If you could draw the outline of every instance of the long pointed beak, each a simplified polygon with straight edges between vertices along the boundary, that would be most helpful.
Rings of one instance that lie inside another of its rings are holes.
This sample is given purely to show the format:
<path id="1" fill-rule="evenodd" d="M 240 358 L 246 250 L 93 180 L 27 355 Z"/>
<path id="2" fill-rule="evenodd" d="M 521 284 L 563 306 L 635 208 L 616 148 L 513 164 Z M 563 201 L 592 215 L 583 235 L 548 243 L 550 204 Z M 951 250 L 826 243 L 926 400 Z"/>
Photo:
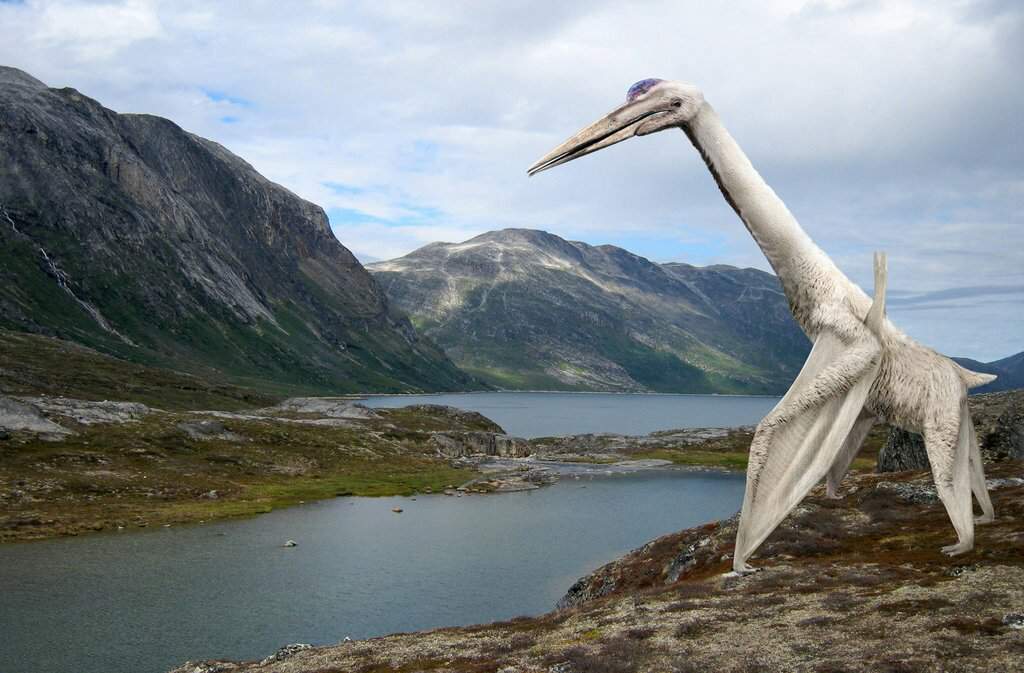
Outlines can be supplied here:
<path id="1" fill-rule="evenodd" d="M 655 110 L 641 111 L 634 102 L 623 106 L 583 129 L 532 165 L 527 171 L 530 176 L 626 140 L 634 136 L 641 121 L 665 110 Z"/>

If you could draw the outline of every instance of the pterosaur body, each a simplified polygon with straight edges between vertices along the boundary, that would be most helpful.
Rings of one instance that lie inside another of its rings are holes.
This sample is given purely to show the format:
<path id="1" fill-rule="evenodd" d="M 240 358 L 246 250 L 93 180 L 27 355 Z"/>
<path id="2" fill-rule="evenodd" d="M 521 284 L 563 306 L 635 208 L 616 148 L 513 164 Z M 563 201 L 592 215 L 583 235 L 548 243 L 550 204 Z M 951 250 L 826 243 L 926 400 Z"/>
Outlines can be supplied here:
<path id="1" fill-rule="evenodd" d="M 794 318 L 813 343 L 812 351 L 790 390 L 757 427 L 750 451 L 746 488 L 733 563 L 736 572 L 749 572 L 748 558 L 814 486 L 826 478 L 828 496 L 838 497 L 838 486 L 874 422 L 886 422 L 923 435 L 937 490 L 959 539 L 942 551 L 953 556 L 972 549 L 974 537 L 972 491 L 983 512 L 978 522 L 991 521 L 995 515 L 987 492 L 978 445 L 967 406 L 967 389 L 990 382 L 995 377 L 967 370 L 948 358 L 914 341 L 890 322 L 884 313 L 885 258 L 876 256 L 875 301 L 853 283 L 809 237 L 774 191 L 766 184 L 698 89 L 683 83 L 652 79 L 639 82 L 628 91 L 626 103 L 566 141 L 529 169 L 531 175 L 635 136 L 680 127 L 701 155 L 729 205 L 736 211 L 779 278 Z"/>

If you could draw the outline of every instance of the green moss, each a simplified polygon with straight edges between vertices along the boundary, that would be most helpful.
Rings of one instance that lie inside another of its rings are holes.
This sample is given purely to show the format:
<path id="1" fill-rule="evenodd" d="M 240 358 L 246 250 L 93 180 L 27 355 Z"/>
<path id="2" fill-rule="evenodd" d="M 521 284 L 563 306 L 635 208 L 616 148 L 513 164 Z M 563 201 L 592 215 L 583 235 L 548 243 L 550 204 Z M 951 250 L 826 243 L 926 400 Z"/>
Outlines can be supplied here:
<path id="1" fill-rule="evenodd" d="M 166 409 L 200 408 L 234 410 L 272 404 L 277 398 L 263 392 L 219 381 L 202 378 L 185 373 L 128 362 L 66 341 L 38 335 L 0 330 L 0 392 L 7 394 L 46 394 L 90 400 L 131 400 Z"/>
<path id="2" fill-rule="evenodd" d="M 455 468 L 435 455 L 428 433 L 404 427 L 393 417 L 352 426 L 317 425 L 280 419 L 259 420 L 235 418 L 220 419 L 232 436 L 192 440 L 177 424 L 203 418 L 196 414 L 157 411 L 136 422 L 80 427 L 75 434 L 53 443 L 15 435 L 1 446 L 0 484 L 22 481 L 30 485 L 53 484 L 57 496 L 17 503 L 0 514 L 0 540 L 27 539 L 117 527 L 151 526 L 257 514 L 298 503 L 343 495 L 374 496 L 407 495 L 428 490 L 441 491 L 450 484 L 461 484 L 479 475 L 472 470 Z M 421 411 L 419 421 L 429 423 L 429 415 Z M 444 428 L 445 415 L 433 423 Z"/>
<path id="3" fill-rule="evenodd" d="M 638 459 L 649 459 L 668 460 L 678 465 L 708 466 L 721 467 L 734 470 L 746 470 L 749 455 L 745 452 L 720 451 L 660 449 L 652 451 L 638 453 L 632 455 Z"/>

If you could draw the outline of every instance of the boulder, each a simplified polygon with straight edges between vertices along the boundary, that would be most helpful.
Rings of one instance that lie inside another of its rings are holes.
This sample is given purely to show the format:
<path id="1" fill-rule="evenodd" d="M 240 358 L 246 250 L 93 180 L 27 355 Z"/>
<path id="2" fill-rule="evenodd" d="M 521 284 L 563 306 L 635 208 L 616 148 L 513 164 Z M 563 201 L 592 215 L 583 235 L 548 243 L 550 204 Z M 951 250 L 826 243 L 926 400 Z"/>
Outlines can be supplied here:
<path id="1" fill-rule="evenodd" d="M 41 438 L 55 440 L 71 434 L 69 430 L 45 418 L 37 405 L 27 402 L 0 396 L 0 431 L 17 431 L 38 434 Z"/>
<path id="2" fill-rule="evenodd" d="M 271 413 L 280 412 L 286 412 L 304 414 L 311 414 L 323 417 L 345 419 L 357 419 L 361 420 L 379 418 L 379 413 L 358 403 L 356 399 L 340 397 L 298 397 L 287 399 L 274 407 L 264 410 Z"/>
<path id="3" fill-rule="evenodd" d="M 878 473 L 898 472 L 910 470 L 929 470 L 930 466 L 924 444 L 923 438 L 919 434 L 893 427 L 890 431 L 885 444 L 879 452 L 876 469 Z"/>
<path id="4" fill-rule="evenodd" d="M 282 646 L 275 653 L 264 659 L 260 663 L 261 667 L 271 663 L 281 661 L 291 657 L 296 654 L 303 651 L 312 649 L 313 645 L 305 643 L 296 643 Z"/>
<path id="5" fill-rule="evenodd" d="M 35 406 L 45 414 L 68 418 L 76 423 L 84 425 L 134 422 L 152 412 L 151 408 L 144 404 L 134 402 L 112 401 L 96 401 L 59 397 L 44 397 L 23 397 L 19 399 Z"/>
<path id="6" fill-rule="evenodd" d="M 431 440 L 441 455 L 451 458 L 460 458 L 476 455 L 482 455 L 506 457 L 525 457 L 531 455 L 532 449 L 529 443 L 524 439 L 496 433 L 479 431 L 470 432 L 436 432 L 432 434 Z"/>
<path id="7" fill-rule="evenodd" d="M 215 420 L 198 420 L 194 421 L 184 421 L 176 424 L 176 428 L 186 434 L 190 439 L 197 440 L 203 440 L 222 439 L 234 441 L 240 441 L 244 439 L 243 437 L 230 431 L 221 421 Z"/>
<path id="8" fill-rule="evenodd" d="M 1015 460 L 1024 459 L 1024 396 L 1015 396 L 1010 399 L 1002 412 L 997 418 L 991 431 L 980 437 L 981 449 L 985 459 L 994 461 L 1003 460 Z"/>

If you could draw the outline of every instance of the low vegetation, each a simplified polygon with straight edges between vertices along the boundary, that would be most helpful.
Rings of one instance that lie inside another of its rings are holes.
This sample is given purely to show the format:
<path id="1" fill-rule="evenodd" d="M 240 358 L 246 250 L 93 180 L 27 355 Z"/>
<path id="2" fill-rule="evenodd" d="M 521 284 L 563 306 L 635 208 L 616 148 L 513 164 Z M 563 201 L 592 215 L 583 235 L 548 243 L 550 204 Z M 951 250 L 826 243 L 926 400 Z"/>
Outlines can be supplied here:
<path id="1" fill-rule="evenodd" d="M 261 414 L 215 414 L 191 412 L 153 412 L 136 421 L 83 425 L 63 421 L 76 432 L 56 441 L 9 432 L 0 444 L 0 541 L 22 540 L 93 531 L 203 521 L 222 517 L 251 515 L 300 502 L 343 495 L 383 496 L 442 490 L 471 479 L 476 474 L 437 457 L 425 429 L 443 424 L 447 429 L 475 429 L 480 425 L 441 417 L 428 410 L 394 412 L 382 411 L 373 418 L 357 422 L 334 419 L 293 419 Z"/>
<path id="2" fill-rule="evenodd" d="M 175 371 L 128 362 L 71 342 L 44 336 L 0 329 L 0 394 L 52 395 L 88 400 L 130 400 L 163 409 L 208 409 L 235 410 L 268 405 L 277 398 L 273 394 L 220 381 L 215 371 L 202 377 Z"/>

